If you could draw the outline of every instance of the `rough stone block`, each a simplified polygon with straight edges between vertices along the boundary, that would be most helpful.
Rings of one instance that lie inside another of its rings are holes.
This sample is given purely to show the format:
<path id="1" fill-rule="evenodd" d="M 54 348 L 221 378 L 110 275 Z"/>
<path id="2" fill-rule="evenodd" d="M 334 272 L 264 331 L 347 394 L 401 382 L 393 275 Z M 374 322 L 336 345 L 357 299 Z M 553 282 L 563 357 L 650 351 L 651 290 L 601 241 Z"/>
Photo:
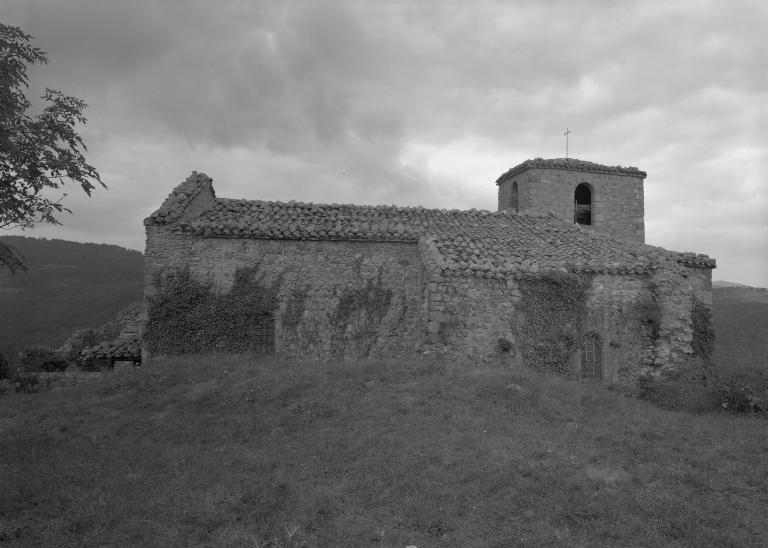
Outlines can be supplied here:
<path id="1" fill-rule="evenodd" d="M 442 312 L 433 311 L 429 313 L 428 317 L 431 322 L 446 323 L 450 321 L 450 316 Z"/>

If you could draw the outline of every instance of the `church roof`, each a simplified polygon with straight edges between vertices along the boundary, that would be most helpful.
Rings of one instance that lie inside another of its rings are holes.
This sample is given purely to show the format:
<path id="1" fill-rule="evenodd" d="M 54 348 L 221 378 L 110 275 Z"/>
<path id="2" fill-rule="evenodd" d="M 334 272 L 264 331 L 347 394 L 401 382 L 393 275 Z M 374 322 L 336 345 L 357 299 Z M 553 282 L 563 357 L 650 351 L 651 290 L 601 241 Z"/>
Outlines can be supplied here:
<path id="1" fill-rule="evenodd" d="M 430 209 L 421 207 L 373 206 L 346 204 L 318 204 L 299 202 L 274 202 L 216 198 L 211 210 L 190 221 L 177 222 L 195 189 L 188 181 L 174 191 L 159 210 L 145 220 L 145 225 L 162 225 L 177 234 L 201 237 L 408 242 L 421 242 L 424 261 L 444 274 L 504 278 L 517 272 L 535 272 L 558 269 L 574 271 L 620 273 L 641 273 L 661 267 L 674 268 L 679 266 L 715 268 L 715 261 L 704 255 L 677 253 L 602 235 L 563 220 L 552 214 L 534 214 L 469 210 Z M 195 174 L 200 184 L 210 185 L 209 177 Z"/>
<path id="2" fill-rule="evenodd" d="M 607 166 L 587 161 L 580 160 L 572 158 L 560 158 L 550 159 L 536 158 L 532 160 L 527 160 L 516 166 L 510 169 L 499 177 L 495 183 L 498 184 L 511 177 L 529 168 L 552 169 L 558 169 L 596 173 L 626 175 L 637 177 L 646 178 L 647 174 L 635 167 Z"/>

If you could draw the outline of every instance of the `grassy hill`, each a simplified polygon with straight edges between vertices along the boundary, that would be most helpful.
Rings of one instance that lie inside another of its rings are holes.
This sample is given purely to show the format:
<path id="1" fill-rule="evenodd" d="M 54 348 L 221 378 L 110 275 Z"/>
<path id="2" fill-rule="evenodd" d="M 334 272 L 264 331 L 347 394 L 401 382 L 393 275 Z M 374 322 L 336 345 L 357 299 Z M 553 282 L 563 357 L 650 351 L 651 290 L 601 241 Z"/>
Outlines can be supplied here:
<path id="1" fill-rule="evenodd" d="M 4 269 L 0 269 L 0 330 L 0 351 L 9 356 L 16 355 L 23 345 L 40 344 L 58 348 L 76 329 L 97 327 L 105 323 L 129 303 L 142 300 L 144 259 L 142 253 L 112 245 L 79 243 L 60 240 L 37 239 L 18 236 L 2 236 L 0 240 L 15 247 L 26 257 L 27 273 L 18 272 L 14 276 Z"/>
<path id="2" fill-rule="evenodd" d="M 750 287 L 743 284 L 719 280 L 714 280 L 712 284 L 714 288 L 727 287 Z"/>
<path id="3" fill-rule="evenodd" d="M 171 359 L 156 365 L 122 370 L 91 384 L 37 394 L 6 394 L 0 407 L 0 542 L 3 546 L 388 547 L 549 547 L 554 546 L 759 547 L 768 539 L 768 439 L 765 420 L 720 413 L 697 415 L 666 411 L 600 388 L 494 364 L 444 363 L 434 360 L 324 364 L 222 355 Z"/>
<path id="4" fill-rule="evenodd" d="M 768 339 L 768 290 L 759 288 L 739 287 L 713 288 L 713 310 L 717 344 L 724 346 L 733 346 L 746 349 L 750 351 L 757 351 Z"/>

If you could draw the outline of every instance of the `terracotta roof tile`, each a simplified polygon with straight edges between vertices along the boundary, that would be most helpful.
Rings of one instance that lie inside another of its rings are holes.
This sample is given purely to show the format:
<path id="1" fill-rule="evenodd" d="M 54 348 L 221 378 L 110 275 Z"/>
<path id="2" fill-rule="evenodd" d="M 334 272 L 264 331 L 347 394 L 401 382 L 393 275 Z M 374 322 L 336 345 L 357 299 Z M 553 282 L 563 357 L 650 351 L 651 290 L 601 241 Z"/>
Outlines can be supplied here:
<path id="1" fill-rule="evenodd" d="M 215 194 L 211 184 L 213 180 L 204 174 L 193 171 L 191 176 L 174 189 L 169 195 L 158 210 L 151 214 L 144 222 L 145 225 L 154 224 L 171 223 L 180 217 L 189 203 L 201 192 L 208 188 L 215 198 Z"/>
<path id="2" fill-rule="evenodd" d="M 516 166 L 510 169 L 499 177 L 496 182 L 497 185 L 503 181 L 524 170 L 530 168 L 553 169 L 558 169 L 587 172 L 625 175 L 646 178 L 647 174 L 635 167 L 607 166 L 587 161 L 584 161 L 572 158 L 562 158 L 548 159 L 536 158 L 532 160 L 527 160 Z"/>
<path id="3" fill-rule="evenodd" d="M 664 266 L 670 269 L 676 265 L 713 268 L 716 262 L 704 255 L 682 254 L 601 235 L 548 214 L 521 214 L 502 212 L 427 209 L 422 207 L 360 206 L 349 204 L 318 204 L 299 202 L 275 202 L 220 199 L 216 200 L 212 210 L 189 222 L 173 223 L 168 226 L 174 233 L 205 237 L 313 240 L 345 240 L 422 242 L 422 259 L 430 271 L 449 275 L 505 278 L 518 272 L 535 272 L 561 269 L 587 272 L 640 273 Z M 162 218 L 151 217 L 146 224 L 168 224 L 167 215 Z"/>
<path id="4" fill-rule="evenodd" d="M 126 360 L 132 360 L 137 361 L 141 359 L 141 342 L 138 336 L 133 337 L 119 338 L 113 341 L 101 343 L 98 345 L 84 348 L 81 352 L 81 356 L 85 358 L 107 359 L 116 358 L 123 358 Z"/>

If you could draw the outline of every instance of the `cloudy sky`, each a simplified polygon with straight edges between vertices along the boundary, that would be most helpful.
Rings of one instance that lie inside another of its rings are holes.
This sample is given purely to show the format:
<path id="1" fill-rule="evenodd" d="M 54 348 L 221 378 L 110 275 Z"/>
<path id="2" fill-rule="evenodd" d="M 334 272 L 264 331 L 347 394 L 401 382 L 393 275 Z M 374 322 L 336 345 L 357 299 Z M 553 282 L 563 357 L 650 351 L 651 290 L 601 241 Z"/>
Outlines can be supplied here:
<path id="1" fill-rule="evenodd" d="M 90 199 L 75 185 L 64 186 L 64 203 L 74 214 L 61 213 L 62 226 L 41 225 L 23 235 L 144 248 L 143 219 L 157 209 L 169 192 L 194 170 L 211 175 L 218 197 L 486 209 L 496 209 L 496 177 L 525 159 L 565 157 L 565 128 L 570 129 L 569 156 L 608 165 L 636 166 L 645 171 L 646 242 L 650 244 L 707 254 L 719 261 L 713 278 L 768 287 L 768 42 L 768 3 L 763 0 L 539 1 L 408 2 L 312 0 L 292 1 L 204 1 L 2 0 L 0 22 L 22 27 L 47 54 L 50 64 L 33 68 L 30 95 L 39 96 L 46 85 L 86 101 L 88 123 L 79 130 L 89 148 L 87 156 L 110 189 L 97 188 Z"/>

